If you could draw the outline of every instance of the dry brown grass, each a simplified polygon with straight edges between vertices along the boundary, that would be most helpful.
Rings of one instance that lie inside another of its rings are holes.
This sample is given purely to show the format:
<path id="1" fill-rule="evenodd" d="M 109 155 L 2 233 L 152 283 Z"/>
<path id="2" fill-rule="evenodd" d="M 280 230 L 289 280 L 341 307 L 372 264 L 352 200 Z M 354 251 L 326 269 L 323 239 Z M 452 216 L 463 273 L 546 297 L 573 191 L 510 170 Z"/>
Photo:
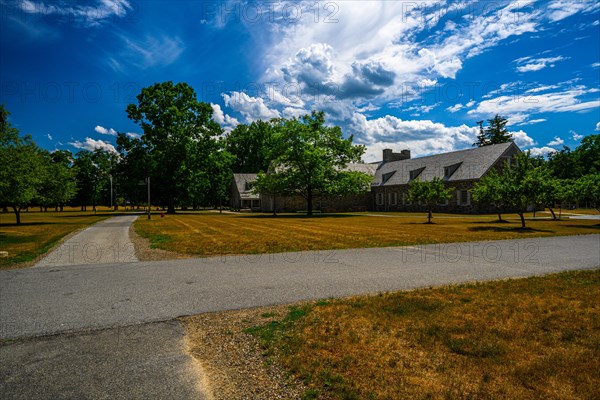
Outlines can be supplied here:
<path id="1" fill-rule="evenodd" d="M 247 331 L 260 338 L 265 354 L 286 366 L 293 375 L 301 377 L 310 388 L 303 398 L 341 399 L 599 399 L 600 393 L 600 270 L 562 273 L 551 276 L 422 290 L 322 302 L 292 309 L 288 317 L 254 327 Z"/>
<path id="2" fill-rule="evenodd" d="M 354 214 L 321 215 L 311 218 L 300 215 L 282 215 L 275 217 L 263 214 L 223 214 L 202 212 L 204 213 L 183 213 L 154 218 L 150 221 L 140 217 L 135 224 L 136 232 L 149 239 L 154 247 L 179 253 L 205 256 L 225 254 L 249 254 L 312 250 L 391 246 L 520 238 L 599 233 L 598 221 L 582 220 L 569 220 L 553 221 L 541 219 L 527 221 L 528 229 L 521 231 L 518 217 L 507 215 L 508 223 L 495 223 L 496 215 L 478 216 L 434 215 L 434 225 L 427 225 L 424 214 L 383 214 L 379 216 Z"/>
<path id="3" fill-rule="evenodd" d="M 13 213 L 0 214 L 0 251 L 7 251 L 9 256 L 0 258 L 0 269 L 21 267 L 30 265 L 35 259 L 49 250 L 64 237 L 71 233 L 114 215 L 114 213 L 109 213 L 104 209 L 100 209 L 95 215 L 92 211 L 82 212 L 75 209 L 66 208 L 64 212 L 42 212 L 36 211 L 22 212 L 21 217 L 22 225 L 16 225 L 16 221 Z"/>

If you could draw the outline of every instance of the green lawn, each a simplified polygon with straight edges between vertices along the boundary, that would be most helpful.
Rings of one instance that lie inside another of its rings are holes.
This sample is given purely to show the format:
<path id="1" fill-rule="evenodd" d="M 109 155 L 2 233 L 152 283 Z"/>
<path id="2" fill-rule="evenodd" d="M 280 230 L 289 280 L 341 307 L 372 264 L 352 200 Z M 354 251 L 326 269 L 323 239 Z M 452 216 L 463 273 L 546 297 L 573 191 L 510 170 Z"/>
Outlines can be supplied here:
<path id="1" fill-rule="evenodd" d="M 283 365 L 292 376 L 301 378 L 308 387 L 304 399 L 599 399 L 600 392 L 600 270 L 562 273 L 543 277 L 444 287 L 320 302 L 293 306 L 285 317 L 275 317 L 245 329 L 246 333 L 258 337 L 266 363 L 276 362 Z M 189 317 L 184 319 L 189 333 L 200 319 Z M 197 339 L 193 346 L 209 345 Z"/>
<path id="2" fill-rule="evenodd" d="M 225 254 L 248 254 L 311 250 L 393 246 L 486 240 L 523 238 L 600 233 L 599 221 L 587 220 L 569 220 L 553 221 L 546 219 L 531 219 L 527 221 L 528 229 L 521 230 L 518 215 L 503 215 L 509 223 L 496 223 L 497 215 L 462 215 L 434 214 L 434 225 L 425 224 L 426 214 L 390 213 L 319 214 L 309 219 L 303 214 L 292 214 L 273 216 L 266 214 L 236 214 L 208 212 L 182 212 L 175 215 L 167 215 L 162 218 L 156 217 L 151 220 L 140 218 L 135 223 L 135 229 L 140 235 L 149 239 L 154 247 L 179 253 L 206 256 Z"/>
<path id="3" fill-rule="evenodd" d="M 100 210 L 95 215 L 92 211 L 83 212 L 68 208 L 63 212 L 42 212 L 36 211 L 22 212 L 21 217 L 22 225 L 16 225 L 14 213 L 0 213 L 0 251 L 8 252 L 8 257 L 0 257 L 0 269 L 4 269 L 30 265 L 39 256 L 44 254 L 61 240 L 66 235 L 114 215 L 105 208 Z"/>

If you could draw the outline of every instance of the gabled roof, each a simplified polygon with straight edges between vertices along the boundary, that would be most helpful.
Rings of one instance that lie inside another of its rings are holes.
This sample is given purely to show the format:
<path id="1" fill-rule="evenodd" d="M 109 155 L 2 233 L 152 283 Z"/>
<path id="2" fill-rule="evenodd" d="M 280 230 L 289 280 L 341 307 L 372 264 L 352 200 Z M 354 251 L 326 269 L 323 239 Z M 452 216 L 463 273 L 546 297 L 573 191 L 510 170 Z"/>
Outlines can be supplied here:
<path id="1" fill-rule="evenodd" d="M 239 191 L 241 199 L 248 199 L 250 200 L 255 199 L 260 199 L 259 193 L 254 193 L 250 187 L 249 189 L 247 184 L 256 181 L 257 177 L 257 173 L 234 173 L 233 177 L 238 193 Z"/>
<path id="2" fill-rule="evenodd" d="M 368 164 L 360 163 L 349 163 L 344 170 L 344 171 L 348 171 L 361 172 L 367 174 L 371 176 L 375 176 L 379 163 L 372 163 Z"/>
<path id="3" fill-rule="evenodd" d="M 435 176 L 450 182 L 454 181 L 475 180 L 482 178 L 492 166 L 501 161 L 503 157 L 508 157 L 520 152 L 519 148 L 512 142 L 480 147 L 412 159 L 382 163 L 375 173 L 374 186 L 404 185 L 410 183 L 411 171 L 423 170 L 417 177 L 423 180 L 432 180 Z M 446 169 L 450 176 L 445 176 L 445 167 L 453 167 Z"/>

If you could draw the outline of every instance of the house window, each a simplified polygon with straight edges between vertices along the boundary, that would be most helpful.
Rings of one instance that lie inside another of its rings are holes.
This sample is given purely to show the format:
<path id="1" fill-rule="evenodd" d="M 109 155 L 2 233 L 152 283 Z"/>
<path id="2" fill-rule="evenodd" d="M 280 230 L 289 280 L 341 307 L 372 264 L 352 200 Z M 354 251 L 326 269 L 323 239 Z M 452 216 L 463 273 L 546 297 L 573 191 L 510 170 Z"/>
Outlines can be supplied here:
<path id="1" fill-rule="evenodd" d="M 391 205 L 397 205 L 397 193 L 395 192 L 391 192 L 389 193 L 388 194 L 388 203 Z"/>
<path id="2" fill-rule="evenodd" d="M 376 197 L 377 205 L 384 205 L 384 194 L 382 192 L 378 192 Z"/>
<path id="3" fill-rule="evenodd" d="M 444 179 L 449 179 L 458 169 L 461 165 L 462 163 L 463 162 L 459 163 L 444 167 Z"/>
<path id="4" fill-rule="evenodd" d="M 461 205 L 466 206 L 470 205 L 470 192 L 466 190 L 459 190 L 458 193 L 458 204 Z"/>
<path id="5" fill-rule="evenodd" d="M 411 181 L 415 179 L 422 173 L 425 168 L 425 167 L 421 168 L 418 169 L 414 170 L 413 170 L 409 172 L 409 177 Z"/>
<path id="6" fill-rule="evenodd" d="M 253 189 L 254 185 L 254 182 L 252 181 L 249 181 L 245 182 L 245 191 L 249 191 Z"/>

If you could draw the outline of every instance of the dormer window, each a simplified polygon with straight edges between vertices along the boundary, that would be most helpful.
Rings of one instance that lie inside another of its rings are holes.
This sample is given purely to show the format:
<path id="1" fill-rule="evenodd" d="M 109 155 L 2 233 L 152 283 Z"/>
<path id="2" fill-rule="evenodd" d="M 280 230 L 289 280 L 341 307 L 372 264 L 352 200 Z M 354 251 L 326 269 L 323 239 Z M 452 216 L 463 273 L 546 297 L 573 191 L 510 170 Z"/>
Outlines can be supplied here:
<path id="1" fill-rule="evenodd" d="M 410 181 L 414 180 L 415 179 L 420 176 L 420 174 L 424 171 L 425 167 L 423 167 L 418 169 L 410 171 L 409 173 Z"/>
<path id="2" fill-rule="evenodd" d="M 382 184 L 385 184 L 395 173 L 395 171 L 392 172 L 386 173 L 385 172 L 382 176 Z"/>
<path id="3" fill-rule="evenodd" d="M 444 167 L 444 179 L 446 180 L 450 178 L 456 171 L 461 165 L 463 163 L 461 162 L 459 163 Z"/>
<path id="4" fill-rule="evenodd" d="M 254 182 L 250 181 L 246 181 L 248 182 L 245 182 L 245 191 L 250 191 L 252 190 L 254 186 Z"/>

